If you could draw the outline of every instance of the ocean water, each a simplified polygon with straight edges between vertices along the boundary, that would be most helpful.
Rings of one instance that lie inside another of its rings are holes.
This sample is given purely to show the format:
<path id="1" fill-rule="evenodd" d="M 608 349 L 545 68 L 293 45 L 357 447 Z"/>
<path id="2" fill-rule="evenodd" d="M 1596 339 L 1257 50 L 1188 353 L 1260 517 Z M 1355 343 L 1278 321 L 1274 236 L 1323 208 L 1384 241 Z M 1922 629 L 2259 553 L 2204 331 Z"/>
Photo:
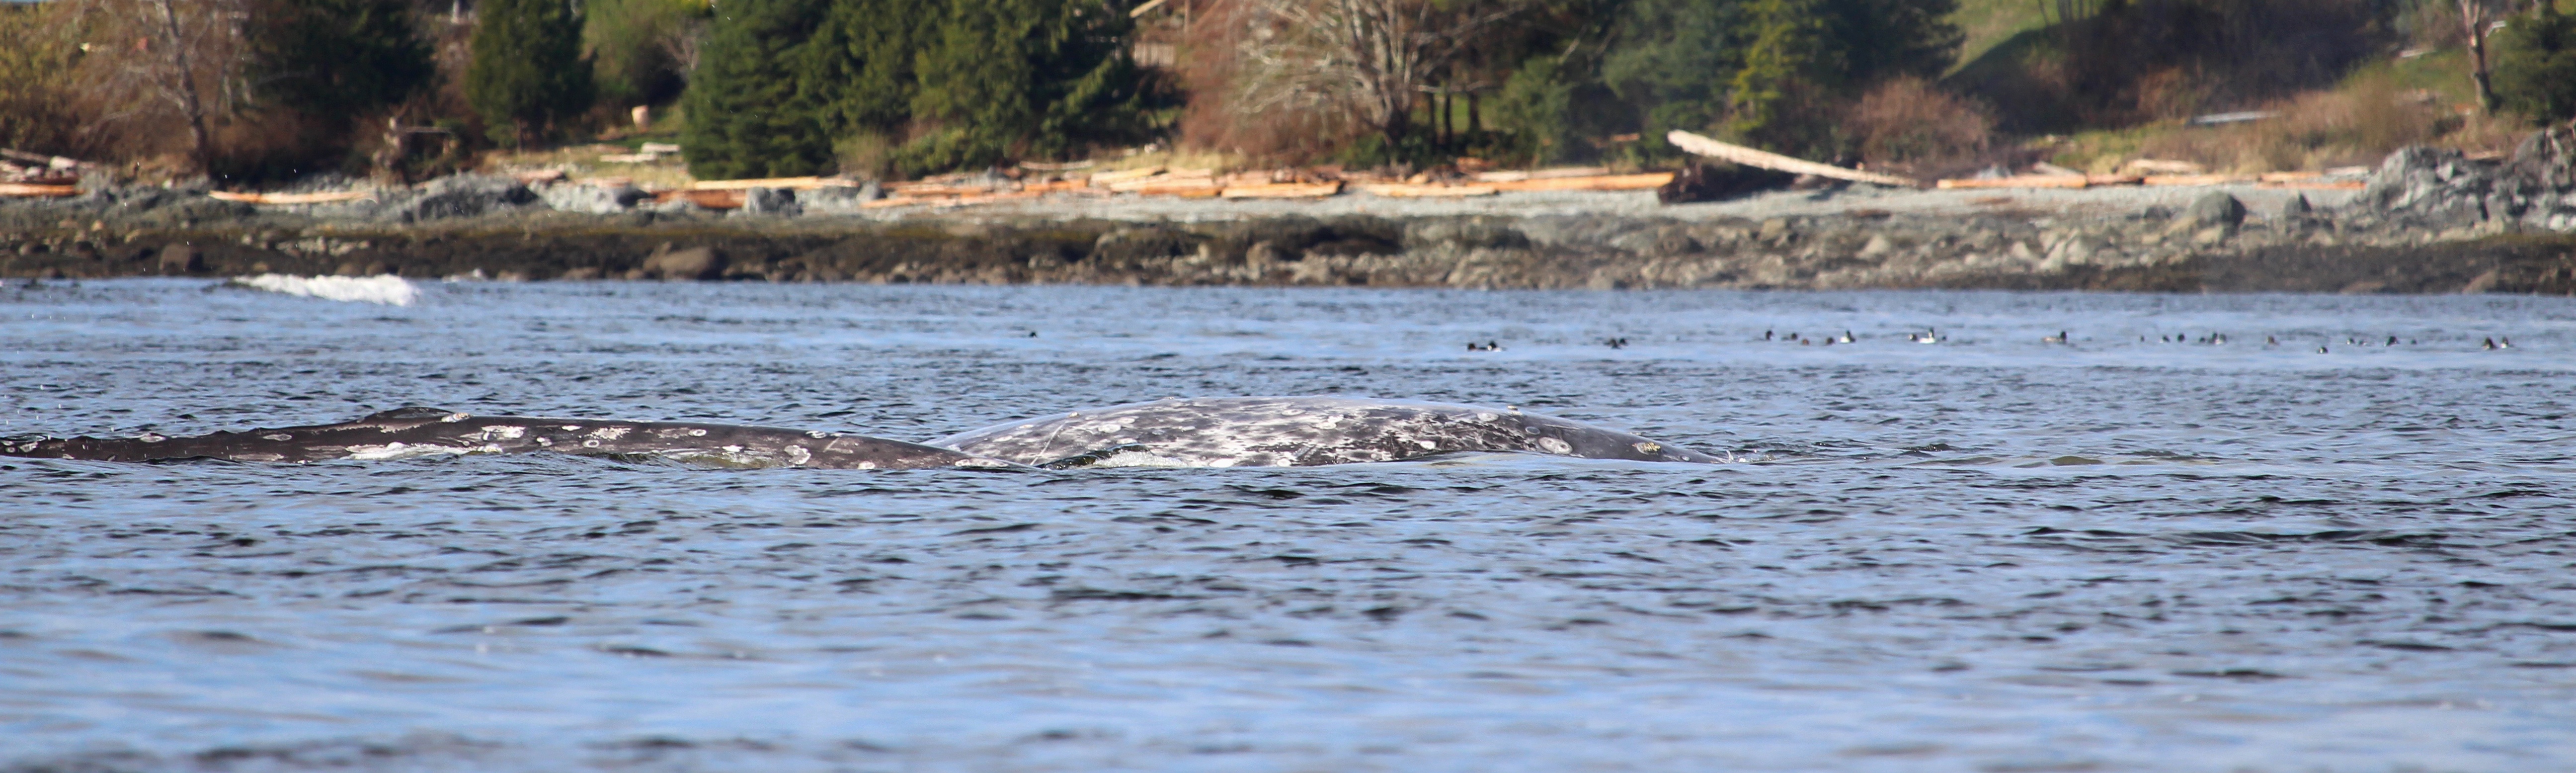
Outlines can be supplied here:
<path id="1" fill-rule="evenodd" d="M 1508 292 L 592 283 L 421 285 L 411 306 L 343 303 L 180 279 L 0 287 L 0 434 L 172 434 L 324 422 L 415 403 L 469 411 L 773 424 L 922 440 L 1019 417 L 1175 395 L 1336 394 L 1521 406 L 1747 459 L 1709 467 L 1490 455 L 1332 468 L 1049 472 L 717 470 L 538 455 L 280 466 L 0 460 L 0 771 L 219 770 L 1310 771 L 2541 771 L 2576 767 L 2576 302 L 2520 297 L 2175 296 L 1983 293 Z"/>

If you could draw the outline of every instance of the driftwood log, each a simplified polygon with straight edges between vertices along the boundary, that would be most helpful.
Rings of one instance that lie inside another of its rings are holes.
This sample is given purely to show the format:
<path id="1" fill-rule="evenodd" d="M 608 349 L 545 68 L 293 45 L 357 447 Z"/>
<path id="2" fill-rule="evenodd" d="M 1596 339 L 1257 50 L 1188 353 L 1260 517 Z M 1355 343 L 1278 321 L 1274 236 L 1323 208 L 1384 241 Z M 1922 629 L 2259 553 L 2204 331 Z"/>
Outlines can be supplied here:
<path id="1" fill-rule="evenodd" d="M 1804 160 L 1723 142 L 1685 131 L 1675 130 L 1666 135 L 1669 142 L 1687 152 L 1744 165 L 1785 172 L 1899 187 L 1923 187 L 1921 182 L 1910 178 L 1856 170 Z"/>

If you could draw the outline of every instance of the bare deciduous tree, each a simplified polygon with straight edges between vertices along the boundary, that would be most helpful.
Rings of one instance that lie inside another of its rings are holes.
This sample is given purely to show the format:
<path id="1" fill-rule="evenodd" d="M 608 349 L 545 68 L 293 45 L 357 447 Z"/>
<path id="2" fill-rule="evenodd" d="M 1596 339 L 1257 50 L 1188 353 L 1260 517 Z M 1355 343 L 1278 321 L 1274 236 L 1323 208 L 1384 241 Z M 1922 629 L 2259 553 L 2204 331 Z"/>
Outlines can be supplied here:
<path id="1" fill-rule="evenodd" d="M 1515 0 L 1243 0 L 1253 6 L 1241 59 L 1247 64 L 1240 102 L 1249 111 L 1322 110 L 1338 112 L 1394 143 L 1410 133 L 1414 101 L 1429 90 L 1487 30 L 1517 14 L 1525 3 Z"/>
<path id="2" fill-rule="evenodd" d="M 2492 88 L 2487 56 L 2486 39 L 2495 20 L 2488 3 L 2483 0 L 2456 0 L 2466 34 L 2466 41 L 2471 60 L 2471 76 L 2481 112 L 2494 112 L 2497 102 Z"/>
<path id="3" fill-rule="evenodd" d="M 187 154 L 196 172 L 205 172 L 211 161 L 210 123 L 230 111 L 243 89 L 238 80 L 242 51 L 242 28 L 248 16 L 247 0 L 62 0 L 79 4 L 66 18 L 66 33 L 83 34 L 83 57 L 76 76 L 85 96 L 100 103 L 100 124 L 121 123 L 142 127 L 136 134 L 151 134 L 150 127 L 175 123 L 185 129 Z M 84 127 L 93 132 L 104 127 Z"/>

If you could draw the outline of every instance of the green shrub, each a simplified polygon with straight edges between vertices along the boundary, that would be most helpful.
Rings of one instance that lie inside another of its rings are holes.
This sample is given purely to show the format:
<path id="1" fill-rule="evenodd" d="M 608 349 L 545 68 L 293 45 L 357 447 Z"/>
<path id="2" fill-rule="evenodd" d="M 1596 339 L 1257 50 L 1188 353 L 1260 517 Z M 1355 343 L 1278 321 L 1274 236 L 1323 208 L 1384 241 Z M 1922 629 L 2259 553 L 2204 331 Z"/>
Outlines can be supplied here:
<path id="1" fill-rule="evenodd" d="M 588 0 L 582 28 L 586 48 L 590 50 L 599 100 L 609 104 L 626 106 L 665 103 L 679 94 L 691 62 L 681 61 L 694 36 L 701 34 L 711 8 L 702 0 Z"/>

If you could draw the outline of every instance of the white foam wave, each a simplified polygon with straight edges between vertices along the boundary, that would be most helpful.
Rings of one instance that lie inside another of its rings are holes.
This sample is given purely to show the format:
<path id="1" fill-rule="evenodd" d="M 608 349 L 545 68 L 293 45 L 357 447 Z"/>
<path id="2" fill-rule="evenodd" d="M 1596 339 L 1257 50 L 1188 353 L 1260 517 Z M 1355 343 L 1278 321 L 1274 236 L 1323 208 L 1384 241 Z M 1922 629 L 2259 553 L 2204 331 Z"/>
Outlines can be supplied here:
<path id="1" fill-rule="evenodd" d="M 322 276 L 306 277 L 271 273 L 233 279 L 232 284 L 260 290 L 339 301 L 365 302 L 401 306 L 408 306 L 417 300 L 419 293 L 416 287 L 400 277 L 389 274 L 365 277 Z"/>

